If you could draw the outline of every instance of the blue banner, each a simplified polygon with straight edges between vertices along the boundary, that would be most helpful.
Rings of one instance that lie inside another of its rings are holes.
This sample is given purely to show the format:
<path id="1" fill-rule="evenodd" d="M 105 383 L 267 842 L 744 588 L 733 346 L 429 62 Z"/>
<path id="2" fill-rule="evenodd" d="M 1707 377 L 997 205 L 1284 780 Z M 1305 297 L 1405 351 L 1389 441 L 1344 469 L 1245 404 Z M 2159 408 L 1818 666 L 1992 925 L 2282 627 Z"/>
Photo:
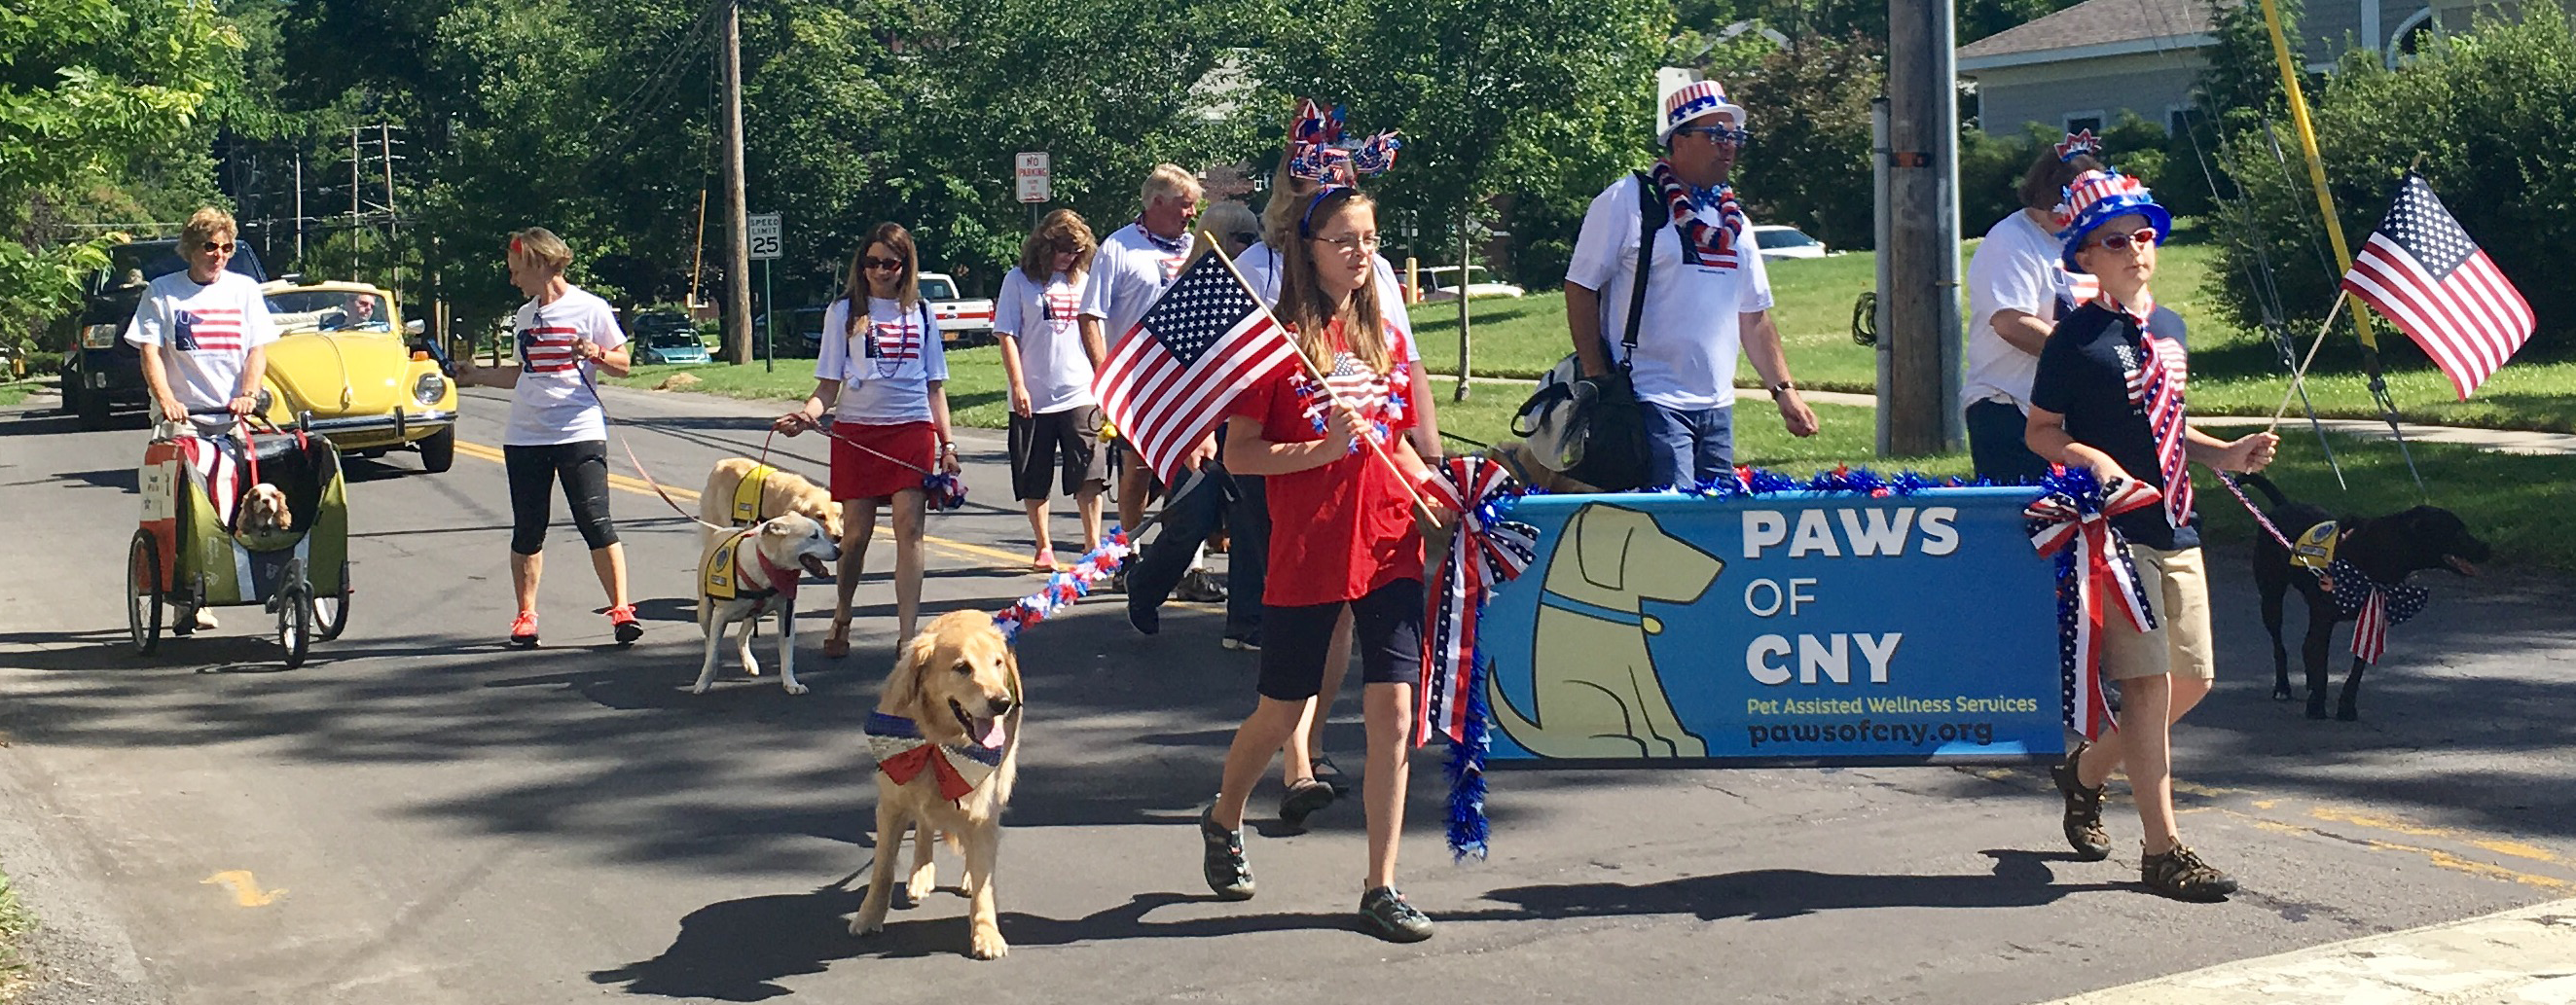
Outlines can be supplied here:
<path id="1" fill-rule="evenodd" d="M 1478 636 L 1486 658 L 1492 741 L 1489 763 L 1499 767 L 1865 765 L 2019 762 L 2056 758 L 2064 749 L 2053 566 L 2034 552 L 2021 515 L 2036 489 L 1963 487 L 1881 497 L 1795 492 L 1720 500 L 1675 494 L 1535 495 L 1521 499 L 1510 516 L 1540 529 L 1537 561 L 1490 598 Z"/>

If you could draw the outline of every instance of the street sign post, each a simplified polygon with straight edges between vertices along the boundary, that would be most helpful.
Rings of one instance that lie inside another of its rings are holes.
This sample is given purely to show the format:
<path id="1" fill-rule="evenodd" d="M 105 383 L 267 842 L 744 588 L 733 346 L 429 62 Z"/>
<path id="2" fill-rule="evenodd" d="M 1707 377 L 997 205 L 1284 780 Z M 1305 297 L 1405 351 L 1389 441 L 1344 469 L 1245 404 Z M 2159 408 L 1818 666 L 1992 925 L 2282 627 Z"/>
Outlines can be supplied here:
<path id="1" fill-rule="evenodd" d="M 762 262 L 764 319 L 763 332 L 763 351 L 765 370 L 774 373 L 774 344 L 775 310 L 771 284 L 771 262 L 780 257 L 783 227 L 781 213 L 766 213 L 746 216 L 746 232 L 748 236 L 749 258 Z"/>
<path id="2" fill-rule="evenodd" d="M 1052 201 L 1051 156 L 1045 152 L 1021 152 L 1016 155 L 1014 171 L 1018 201 L 1033 205 Z"/>

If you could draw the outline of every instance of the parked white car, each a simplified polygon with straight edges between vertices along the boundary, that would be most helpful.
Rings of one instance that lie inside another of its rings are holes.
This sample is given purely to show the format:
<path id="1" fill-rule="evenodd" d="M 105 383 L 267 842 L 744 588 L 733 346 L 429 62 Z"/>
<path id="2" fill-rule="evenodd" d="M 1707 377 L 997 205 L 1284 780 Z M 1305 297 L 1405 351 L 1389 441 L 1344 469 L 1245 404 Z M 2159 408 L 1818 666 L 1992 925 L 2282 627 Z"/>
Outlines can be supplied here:
<path id="1" fill-rule="evenodd" d="M 919 294 L 929 303 L 941 333 L 943 346 L 952 347 L 978 345 L 994 341 L 995 302 L 986 298 L 960 298 L 955 280 L 945 273 L 921 272 L 919 276 Z"/>
<path id="2" fill-rule="evenodd" d="M 1826 258 L 1831 253 L 1823 243 L 1792 226 L 1780 225 L 1755 225 L 1753 235 L 1759 252 L 1766 261 L 1796 258 Z"/>
<path id="3" fill-rule="evenodd" d="M 1432 266 L 1418 268 L 1423 287 L 1420 300 L 1425 302 L 1455 300 L 1458 296 L 1457 286 L 1458 266 Z M 1525 292 L 1520 286 L 1491 280 L 1487 269 L 1475 265 L 1468 274 L 1467 293 L 1470 298 L 1495 297 L 1523 297 Z"/>

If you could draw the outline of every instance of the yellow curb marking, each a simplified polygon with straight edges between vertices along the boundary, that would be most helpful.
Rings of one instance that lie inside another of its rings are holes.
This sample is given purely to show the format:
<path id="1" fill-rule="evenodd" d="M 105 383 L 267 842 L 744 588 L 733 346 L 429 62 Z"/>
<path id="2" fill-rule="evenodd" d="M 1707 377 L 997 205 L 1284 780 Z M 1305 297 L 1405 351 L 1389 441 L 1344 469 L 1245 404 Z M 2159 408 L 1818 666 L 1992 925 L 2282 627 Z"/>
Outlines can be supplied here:
<path id="1" fill-rule="evenodd" d="M 2347 823 L 2419 837 L 2429 837 L 2456 840 L 2499 854 L 2555 864 L 2563 863 L 2565 859 L 2548 849 L 2522 842 L 2480 838 L 2458 830 L 2427 826 L 2396 818 L 2371 815 L 2334 807 L 2320 806 L 2310 809 L 2310 815 L 2322 820 Z"/>
<path id="2" fill-rule="evenodd" d="M 2259 829 L 2275 833 L 2319 836 L 2358 843 L 2373 850 L 2410 853 L 2421 857 L 2438 867 L 2474 875 L 2548 889 L 2576 889 L 2576 883 L 2554 877 L 2525 873 L 2490 863 L 2475 861 L 2447 851 L 2351 835 L 2331 833 L 2317 828 L 2267 819 L 2220 807 L 2220 812 L 2247 820 Z M 2345 820 L 2365 826 L 2378 826 L 2356 820 Z"/>
<path id="3" fill-rule="evenodd" d="M 924 543 L 964 557 L 994 560 L 1002 563 L 1002 569 L 1013 571 L 1027 568 L 1027 557 L 984 546 L 923 534 Z M 612 487 L 648 496 L 656 495 L 652 484 L 638 478 L 612 473 L 607 476 Z M 458 452 L 501 463 L 505 456 L 500 449 L 460 440 L 455 444 Z M 696 503 L 702 496 L 698 491 L 664 485 L 663 490 L 675 501 Z M 890 524 L 880 523 L 879 528 L 891 533 Z"/>
<path id="4" fill-rule="evenodd" d="M 252 873 L 247 870 L 227 870 L 218 872 L 201 881 L 201 885 L 221 885 L 231 890 L 234 901 L 239 907 L 250 908 L 269 906 L 289 891 L 282 888 L 273 890 L 262 891 Z"/>

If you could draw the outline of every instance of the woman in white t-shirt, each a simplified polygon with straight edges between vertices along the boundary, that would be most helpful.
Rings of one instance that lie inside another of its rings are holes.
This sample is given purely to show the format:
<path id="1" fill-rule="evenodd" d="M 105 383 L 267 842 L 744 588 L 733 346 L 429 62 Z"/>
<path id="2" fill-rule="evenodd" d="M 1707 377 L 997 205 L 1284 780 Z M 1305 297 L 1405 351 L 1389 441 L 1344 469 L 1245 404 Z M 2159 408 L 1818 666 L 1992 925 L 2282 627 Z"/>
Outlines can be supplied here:
<path id="1" fill-rule="evenodd" d="M 513 517 L 511 573 L 519 609 L 507 639 L 512 647 L 533 647 L 538 641 L 536 604 L 542 567 L 541 547 L 551 516 L 551 494 L 559 482 L 609 601 L 607 612 L 617 642 L 629 645 L 641 637 L 641 627 L 628 597 L 623 551 L 609 509 L 604 408 L 589 377 L 591 370 L 623 377 L 631 364 L 625 337 L 608 302 L 568 283 L 562 275 L 573 257 L 566 243 L 545 228 L 530 228 L 510 235 L 506 255 L 511 282 L 530 298 L 514 315 L 515 368 L 478 369 L 467 359 L 457 360 L 460 385 L 510 388 L 514 392 L 503 444 Z"/>
<path id="2" fill-rule="evenodd" d="M 1049 213 L 1024 241 L 1019 267 L 1005 275 L 996 305 L 995 330 L 1009 386 L 1009 453 L 1015 497 L 1023 503 L 1032 527 L 1035 550 L 1032 568 L 1050 572 L 1057 568 L 1049 527 L 1050 482 L 1060 480 L 1063 491 L 1074 499 L 1082 524 L 1085 554 L 1099 546 L 1101 535 L 1101 497 L 1108 474 L 1099 442 L 1103 419 L 1090 384 L 1107 353 L 1095 327 L 1086 335 L 1079 310 L 1097 241 L 1084 220 L 1069 208 Z"/>
<path id="3" fill-rule="evenodd" d="M 2035 482 L 2047 474 L 2048 464 L 2025 445 L 2026 416 L 2040 351 L 2060 314 L 2093 297 L 2092 277 L 2070 274 L 2063 266 L 2056 211 L 2066 186 L 2083 171 L 2099 169 L 2096 143 L 2088 130 L 2038 153 L 2016 192 L 2023 208 L 1995 224 L 1985 235 L 1969 265 L 1970 325 L 1962 401 L 1976 475 L 2001 484 Z"/>
<path id="4" fill-rule="evenodd" d="M 913 636 L 922 583 L 922 535 L 927 494 L 924 483 L 934 472 L 955 476 L 960 472 L 943 385 L 948 376 L 938 325 L 918 290 L 919 263 L 913 237 L 899 223 L 879 223 L 853 258 L 844 279 L 845 296 L 827 308 L 815 390 L 799 409 L 776 420 L 774 429 L 791 436 L 808 429 L 824 429 L 831 438 L 831 495 L 845 507 L 842 555 L 836 574 L 836 608 L 822 652 L 832 659 L 848 655 L 851 606 L 880 504 L 892 506 L 899 646 Z M 828 408 L 834 417 L 827 430 L 822 419 Z"/>

